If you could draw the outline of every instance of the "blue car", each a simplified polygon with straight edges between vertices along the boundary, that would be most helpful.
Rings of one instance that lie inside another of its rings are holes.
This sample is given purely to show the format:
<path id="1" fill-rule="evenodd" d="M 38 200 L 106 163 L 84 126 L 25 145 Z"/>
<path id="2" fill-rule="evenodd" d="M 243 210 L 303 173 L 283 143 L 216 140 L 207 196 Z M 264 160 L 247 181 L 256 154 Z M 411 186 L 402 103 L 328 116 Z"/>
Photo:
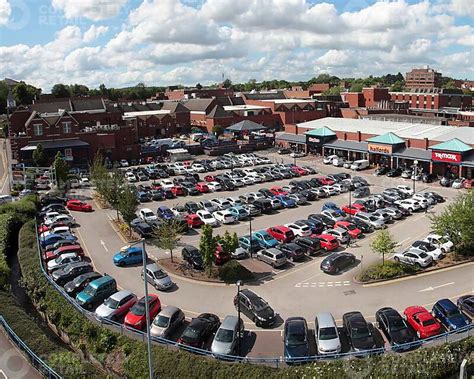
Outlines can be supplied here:
<path id="1" fill-rule="evenodd" d="M 77 237 L 76 237 L 70 233 L 64 233 L 62 234 L 51 234 L 44 238 L 40 238 L 40 244 L 42 248 L 44 248 L 49 245 L 52 245 L 60 240 L 67 240 L 71 242 L 73 242 L 77 241 Z"/>
<path id="2" fill-rule="evenodd" d="M 239 247 L 249 252 L 254 253 L 258 252 L 261 249 L 260 244 L 258 239 L 253 234 L 251 240 L 249 235 L 247 235 L 239 237 Z"/>
<path id="3" fill-rule="evenodd" d="M 275 247 L 280 243 L 266 231 L 264 230 L 260 230 L 262 231 L 258 231 L 253 234 L 258 242 L 262 248 L 270 248 Z"/>
<path id="4" fill-rule="evenodd" d="M 324 230 L 325 229 L 324 224 L 321 223 L 321 222 L 314 219 L 301 219 L 303 220 L 299 220 L 310 227 L 312 234 L 321 234 Z"/>
<path id="5" fill-rule="evenodd" d="M 137 193 L 137 200 L 142 203 L 151 201 L 151 199 L 148 193 L 143 191 L 141 191 Z"/>
<path id="6" fill-rule="evenodd" d="M 292 208 L 297 206 L 296 202 L 295 200 L 288 197 L 289 196 L 282 195 L 278 195 L 274 197 L 274 198 L 279 200 L 284 208 Z"/>
<path id="7" fill-rule="evenodd" d="M 142 256 L 142 248 L 138 246 L 134 246 L 130 247 L 126 245 L 120 252 L 116 253 L 113 257 L 113 261 L 116 266 L 123 266 L 141 263 L 143 263 Z"/>
<path id="8" fill-rule="evenodd" d="M 241 220 L 245 219 L 249 217 L 249 213 L 246 209 L 241 206 L 235 206 L 227 209 L 232 215 L 236 219 Z"/>
<path id="9" fill-rule="evenodd" d="M 346 216 L 345 212 L 340 209 L 335 203 L 331 202 L 327 202 L 323 204 L 322 210 L 328 210 L 336 212 L 337 214 L 342 216 L 344 217 Z"/>
<path id="10" fill-rule="evenodd" d="M 174 214 L 173 213 L 168 207 L 164 206 L 160 206 L 157 210 L 157 216 L 165 220 L 170 220 L 174 218 Z"/>
<path id="11" fill-rule="evenodd" d="M 291 363 L 299 358 L 304 358 L 310 355 L 309 346 L 308 329 L 306 320 L 301 317 L 292 317 L 285 320 L 284 331 L 284 354 L 287 364 Z"/>
<path id="12" fill-rule="evenodd" d="M 435 303 L 432 309 L 433 315 L 450 331 L 456 330 L 466 326 L 470 324 L 471 320 L 461 312 L 457 306 L 449 299 L 442 299 Z"/>

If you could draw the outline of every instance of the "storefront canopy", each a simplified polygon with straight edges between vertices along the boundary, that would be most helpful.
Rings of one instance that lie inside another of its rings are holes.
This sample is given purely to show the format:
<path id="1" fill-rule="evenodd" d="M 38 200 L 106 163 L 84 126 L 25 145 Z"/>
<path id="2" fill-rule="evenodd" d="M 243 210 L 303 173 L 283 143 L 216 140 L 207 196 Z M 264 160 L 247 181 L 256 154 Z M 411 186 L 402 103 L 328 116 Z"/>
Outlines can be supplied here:
<path id="1" fill-rule="evenodd" d="M 432 154 L 430 150 L 427 150 L 415 148 L 403 148 L 392 154 L 395 157 L 406 159 L 413 159 L 430 162 Z"/>
<path id="2" fill-rule="evenodd" d="M 456 138 L 444 142 L 436 145 L 431 146 L 430 149 L 435 150 L 449 151 L 462 153 L 465 152 L 472 150 L 473 148 L 460 140 Z"/>
<path id="3" fill-rule="evenodd" d="M 275 136 L 275 140 L 278 141 L 283 141 L 293 143 L 302 144 L 306 144 L 306 136 L 304 135 L 298 134 L 298 135 L 290 133 L 277 133 Z"/>
<path id="4" fill-rule="evenodd" d="M 263 125 L 255 123 L 255 122 L 248 120 L 244 120 L 240 122 L 232 125 L 225 130 L 237 132 L 248 131 L 257 131 L 267 129 L 267 127 Z"/>
<path id="5" fill-rule="evenodd" d="M 396 145 L 400 144 L 405 143 L 405 141 L 392 132 L 390 132 L 385 134 L 369 138 L 365 141 L 372 143 L 375 143 L 391 145 Z"/>
<path id="6" fill-rule="evenodd" d="M 332 130 L 329 128 L 325 126 L 323 126 L 323 127 L 306 132 L 305 135 L 313 137 L 335 137 L 336 135 L 336 133 Z"/>
<path id="7" fill-rule="evenodd" d="M 336 140 L 330 143 L 325 143 L 323 147 L 328 148 L 343 150 L 359 152 L 363 152 L 366 153 L 367 151 L 367 147 L 368 143 L 363 141 L 361 142 L 345 140 Z"/>
<path id="8" fill-rule="evenodd" d="M 43 141 L 32 143 L 22 148 L 21 147 L 21 151 L 27 151 L 36 150 L 37 145 L 41 144 L 44 150 L 54 149 L 75 148 L 85 148 L 89 147 L 89 143 L 82 141 L 78 139 L 71 139 L 69 140 L 63 140 Z"/>

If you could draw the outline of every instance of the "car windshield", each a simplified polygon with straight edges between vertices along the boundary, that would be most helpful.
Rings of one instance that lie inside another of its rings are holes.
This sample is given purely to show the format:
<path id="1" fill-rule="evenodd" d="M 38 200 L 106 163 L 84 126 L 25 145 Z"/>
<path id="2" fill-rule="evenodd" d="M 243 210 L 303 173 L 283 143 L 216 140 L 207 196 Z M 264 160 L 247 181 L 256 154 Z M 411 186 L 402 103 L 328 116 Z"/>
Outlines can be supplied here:
<path id="1" fill-rule="evenodd" d="M 221 342 L 225 342 L 229 343 L 232 342 L 233 338 L 233 332 L 232 330 L 224 329 L 220 328 L 222 329 L 219 329 L 215 337 L 215 340 Z"/>
<path id="2" fill-rule="evenodd" d="M 390 330 L 393 331 L 398 331 L 402 330 L 406 328 L 404 323 L 403 320 L 403 319 L 397 317 L 397 318 L 392 319 L 391 322 Z"/>
<path id="3" fill-rule="evenodd" d="M 367 327 L 361 327 L 359 328 L 353 328 L 352 330 L 352 334 L 353 338 L 366 338 L 370 336 L 370 333 Z"/>
<path id="4" fill-rule="evenodd" d="M 287 345 L 301 345 L 306 343 L 306 333 L 305 333 L 303 328 L 297 328 L 299 329 L 293 331 L 287 335 Z"/>
<path id="5" fill-rule="evenodd" d="M 354 225 L 352 224 L 347 224 L 346 227 L 348 230 L 354 230 L 358 228 Z"/>
<path id="6" fill-rule="evenodd" d="M 158 271 L 154 271 L 153 274 L 155 278 L 160 279 L 165 277 L 168 275 L 162 270 L 156 270 Z"/>
<path id="7" fill-rule="evenodd" d="M 119 301 L 110 297 L 104 301 L 104 305 L 112 309 L 117 309 L 119 305 Z"/>
<path id="8" fill-rule="evenodd" d="M 439 243 L 444 244 L 449 242 L 449 241 L 446 237 L 442 237 L 438 239 Z"/>
<path id="9" fill-rule="evenodd" d="M 145 303 L 142 301 L 141 301 L 137 303 L 131 308 L 131 311 L 134 315 L 141 316 L 145 315 L 145 311 L 146 311 L 145 307 Z"/>
<path id="10" fill-rule="evenodd" d="M 452 317 L 455 316 L 460 315 L 460 311 L 456 308 L 452 308 L 454 309 L 448 309 L 446 313 L 448 317 Z"/>
<path id="11" fill-rule="evenodd" d="M 421 258 L 425 258 L 429 256 L 428 255 L 426 253 L 422 252 L 420 253 L 419 254 L 420 259 Z"/>
<path id="12" fill-rule="evenodd" d="M 374 216 L 369 216 L 369 219 L 372 221 L 378 221 L 378 218 Z"/>
<path id="13" fill-rule="evenodd" d="M 127 256 L 128 256 L 129 252 L 128 250 L 123 250 L 125 251 L 121 251 L 120 254 L 120 255 L 124 257 Z"/>
<path id="14" fill-rule="evenodd" d="M 337 338 L 338 336 L 336 328 L 332 327 L 327 327 L 325 328 L 321 328 L 319 331 L 319 340 L 331 340 Z"/>
<path id="15" fill-rule="evenodd" d="M 154 325 L 162 328 L 167 327 L 170 319 L 169 317 L 161 315 L 159 315 L 153 322 Z"/>
<path id="16" fill-rule="evenodd" d="M 207 213 L 204 213 L 202 216 L 203 218 L 208 219 L 212 219 L 212 218 L 211 214 Z"/>
<path id="17" fill-rule="evenodd" d="M 267 241 L 273 240 L 273 237 L 271 235 L 267 234 L 263 234 L 263 238 L 266 242 Z"/>
<path id="18" fill-rule="evenodd" d="M 88 285 L 84 291 L 85 293 L 86 294 L 90 296 L 94 296 L 95 294 L 95 288 L 90 285 Z"/>

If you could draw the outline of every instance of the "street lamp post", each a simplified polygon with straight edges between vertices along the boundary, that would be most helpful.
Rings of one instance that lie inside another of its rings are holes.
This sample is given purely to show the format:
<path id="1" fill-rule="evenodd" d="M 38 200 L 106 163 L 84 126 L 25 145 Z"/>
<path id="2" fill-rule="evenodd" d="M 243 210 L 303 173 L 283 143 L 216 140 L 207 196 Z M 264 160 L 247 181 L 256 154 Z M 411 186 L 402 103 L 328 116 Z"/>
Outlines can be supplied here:
<path id="1" fill-rule="evenodd" d="M 352 201 L 352 194 L 351 196 L 352 191 L 350 187 L 349 188 L 349 211 L 350 209 L 349 216 L 350 220 L 352 217 L 351 209 Z"/>
<path id="2" fill-rule="evenodd" d="M 241 321 L 240 312 L 240 288 L 242 285 L 242 281 L 240 280 L 236 282 L 237 288 L 237 302 L 238 322 L 238 328 L 240 334 L 240 332 L 240 325 Z M 240 335 L 239 336 L 237 340 L 238 345 L 237 346 L 237 350 L 238 356 L 241 356 L 241 346 Z"/>
<path id="3" fill-rule="evenodd" d="M 249 250 L 251 259 L 253 257 L 252 242 L 252 219 L 251 210 L 249 210 Z"/>
<path id="4" fill-rule="evenodd" d="M 416 183 L 417 167 L 418 161 L 416 160 L 414 160 L 413 175 L 413 193 L 417 192 L 415 191 Z"/>

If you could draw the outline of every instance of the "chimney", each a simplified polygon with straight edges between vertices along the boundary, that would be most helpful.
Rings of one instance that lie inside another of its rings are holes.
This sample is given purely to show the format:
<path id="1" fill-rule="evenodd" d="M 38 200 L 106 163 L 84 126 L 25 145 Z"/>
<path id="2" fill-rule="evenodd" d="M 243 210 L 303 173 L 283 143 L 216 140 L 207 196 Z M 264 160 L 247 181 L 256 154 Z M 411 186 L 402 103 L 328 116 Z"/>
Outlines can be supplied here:
<path id="1" fill-rule="evenodd" d="M 357 131 L 357 141 L 360 142 L 361 142 L 361 132 L 359 131 Z"/>

